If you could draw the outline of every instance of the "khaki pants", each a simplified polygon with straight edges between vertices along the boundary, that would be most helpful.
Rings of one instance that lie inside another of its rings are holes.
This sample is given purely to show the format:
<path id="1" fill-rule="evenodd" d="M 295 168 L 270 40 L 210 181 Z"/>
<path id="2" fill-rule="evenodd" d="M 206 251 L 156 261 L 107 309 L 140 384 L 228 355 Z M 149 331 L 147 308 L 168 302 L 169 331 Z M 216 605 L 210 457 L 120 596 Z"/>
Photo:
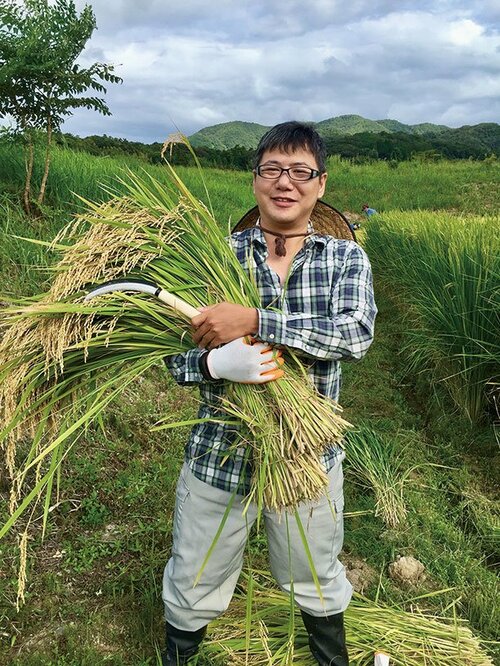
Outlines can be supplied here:
<path id="1" fill-rule="evenodd" d="M 242 496 L 236 496 L 219 538 L 196 586 L 194 582 L 220 525 L 232 494 L 196 479 L 185 462 L 178 482 L 173 530 L 172 555 L 165 568 L 163 580 L 163 597 L 166 621 L 178 628 L 187 631 L 196 631 L 227 609 L 242 569 L 244 550 L 249 531 L 257 516 L 256 505 L 251 505 L 243 517 Z M 304 503 L 299 506 L 299 512 L 323 595 L 322 604 L 316 588 L 294 515 L 265 511 L 263 515 L 268 541 L 271 572 L 282 590 L 290 592 L 290 582 L 293 578 L 294 598 L 300 609 L 313 616 L 329 615 L 343 612 L 348 605 L 352 594 L 352 588 L 346 577 L 344 568 L 337 558 L 343 544 L 343 478 L 342 455 L 330 472 L 328 493 L 317 503 Z"/>

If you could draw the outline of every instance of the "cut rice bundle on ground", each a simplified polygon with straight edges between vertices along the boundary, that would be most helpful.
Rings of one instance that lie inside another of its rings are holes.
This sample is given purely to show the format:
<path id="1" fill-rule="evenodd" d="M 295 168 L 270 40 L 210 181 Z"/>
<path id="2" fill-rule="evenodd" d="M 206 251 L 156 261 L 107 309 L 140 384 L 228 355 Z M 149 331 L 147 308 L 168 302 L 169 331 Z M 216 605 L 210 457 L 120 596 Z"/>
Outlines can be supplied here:
<path id="1" fill-rule="evenodd" d="M 372 666 L 375 652 L 379 650 L 389 654 L 391 666 L 493 666 L 493 662 L 485 651 L 481 641 L 474 636 L 464 621 L 436 616 L 417 611 L 410 612 L 371 601 L 356 592 L 345 614 L 346 637 L 351 666 Z M 252 582 L 253 605 L 251 618 L 246 617 L 248 602 L 245 594 L 236 594 L 228 611 L 209 626 L 209 635 L 202 653 L 215 663 L 240 665 L 282 664 L 311 665 L 315 663 L 310 653 L 307 636 L 298 609 L 294 609 L 293 623 L 290 619 L 290 598 L 274 587 L 269 574 L 259 572 L 260 583 Z"/>

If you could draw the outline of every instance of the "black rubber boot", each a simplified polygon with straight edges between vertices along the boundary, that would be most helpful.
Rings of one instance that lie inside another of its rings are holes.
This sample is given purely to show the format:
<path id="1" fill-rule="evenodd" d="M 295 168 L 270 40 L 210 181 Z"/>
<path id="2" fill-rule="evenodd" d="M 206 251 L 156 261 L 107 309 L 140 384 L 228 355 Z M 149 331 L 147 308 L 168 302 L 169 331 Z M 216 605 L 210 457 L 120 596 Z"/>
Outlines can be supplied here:
<path id="1" fill-rule="evenodd" d="M 314 617 L 302 611 L 301 612 L 304 624 L 309 636 L 309 645 L 313 656 L 317 661 L 320 666 L 349 666 L 349 661 L 345 639 L 345 634 L 343 618 L 343 613 L 327 616 Z"/>
<path id="2" fill-rule="evenodd" d="M 203 639 L 207 630 L 206 626 L 194 632 L 183 631 L 166 622 L 166 649 L 162 656 L 162 666 L 184 666 L 188 661 L 192 657 L 197 653 L 199 646 Z"/>

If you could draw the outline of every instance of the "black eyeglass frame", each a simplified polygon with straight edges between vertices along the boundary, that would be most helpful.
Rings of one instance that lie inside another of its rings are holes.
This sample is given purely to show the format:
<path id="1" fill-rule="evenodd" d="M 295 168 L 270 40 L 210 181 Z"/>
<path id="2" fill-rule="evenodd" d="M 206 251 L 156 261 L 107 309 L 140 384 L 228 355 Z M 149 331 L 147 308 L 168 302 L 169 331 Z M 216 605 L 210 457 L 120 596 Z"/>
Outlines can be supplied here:
<path id="1" fill-rule="evenodd" d="M 289 179 L 295 182 L 306 182 L 320 176 L 322 172 L 318 170 L 307 167 L 295 167 L 283 168 L 276 165 L 269 165 L 258 165 L 253 171 L 259 176 L 267 180 L 279 180 L 284 172 L 286 172 Z M 303 179 L 303 180 L 294 178 L 290 173 L 290 171 L 298 168 L 311 171 L 309 178 Z M 264 167 L 272 168 L 276 169 L 280 169 L 280 174 L 276 177 L 271 178 L 262 175 L 260 171 Z"/>

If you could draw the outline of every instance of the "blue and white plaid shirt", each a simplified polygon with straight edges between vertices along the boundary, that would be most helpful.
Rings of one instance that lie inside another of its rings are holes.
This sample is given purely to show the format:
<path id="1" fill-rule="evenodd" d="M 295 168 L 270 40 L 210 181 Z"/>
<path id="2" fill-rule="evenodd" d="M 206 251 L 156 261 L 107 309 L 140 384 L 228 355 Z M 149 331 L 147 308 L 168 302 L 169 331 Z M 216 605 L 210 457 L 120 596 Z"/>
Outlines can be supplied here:
<path id="1" fill-rule="evenodd" d="M 260 227 L 254 227 L 231 235 L 231 242 L 239 260 L 249 274 L 255 274 L 261 298 L 257 339 L 276 345 L 292 348 L 307 359 L 308 374 L 320 393 L 337 400 L 339 395 L 341 380 L 340 360 L 361 359 L 373 340 L 374 322 L 377 310 L 374 302 L 371 269 L 367 255 L 357 243 L 314 233 L 306 238 L 303 246 L 293 259 L 285 290 L 276 274 L 267 264 L 267 245 Z M 245 463 L 245 447 L 239 447 L 221 464 L 236 436 L 236 427 L 220 423 L 204 422 L 193 426 L 186 448 L 185 459 L 196 477 L 220 489 L 248 493 L 251 476 L 251 461 Z M 202 350 L 195 348 L 187 352 L 167 358 L 166 362 L 176 382 L 183 385 L 199 384 L 201 403 L 198 419 L 221 418 L 218 399 L 224 392 L 224 382 L 207 382 L 199 370 L 199 360 Z M 333 465 L 340 449 L 332 445 L 323 455 L 321 461 L 327 472 Z"/>

